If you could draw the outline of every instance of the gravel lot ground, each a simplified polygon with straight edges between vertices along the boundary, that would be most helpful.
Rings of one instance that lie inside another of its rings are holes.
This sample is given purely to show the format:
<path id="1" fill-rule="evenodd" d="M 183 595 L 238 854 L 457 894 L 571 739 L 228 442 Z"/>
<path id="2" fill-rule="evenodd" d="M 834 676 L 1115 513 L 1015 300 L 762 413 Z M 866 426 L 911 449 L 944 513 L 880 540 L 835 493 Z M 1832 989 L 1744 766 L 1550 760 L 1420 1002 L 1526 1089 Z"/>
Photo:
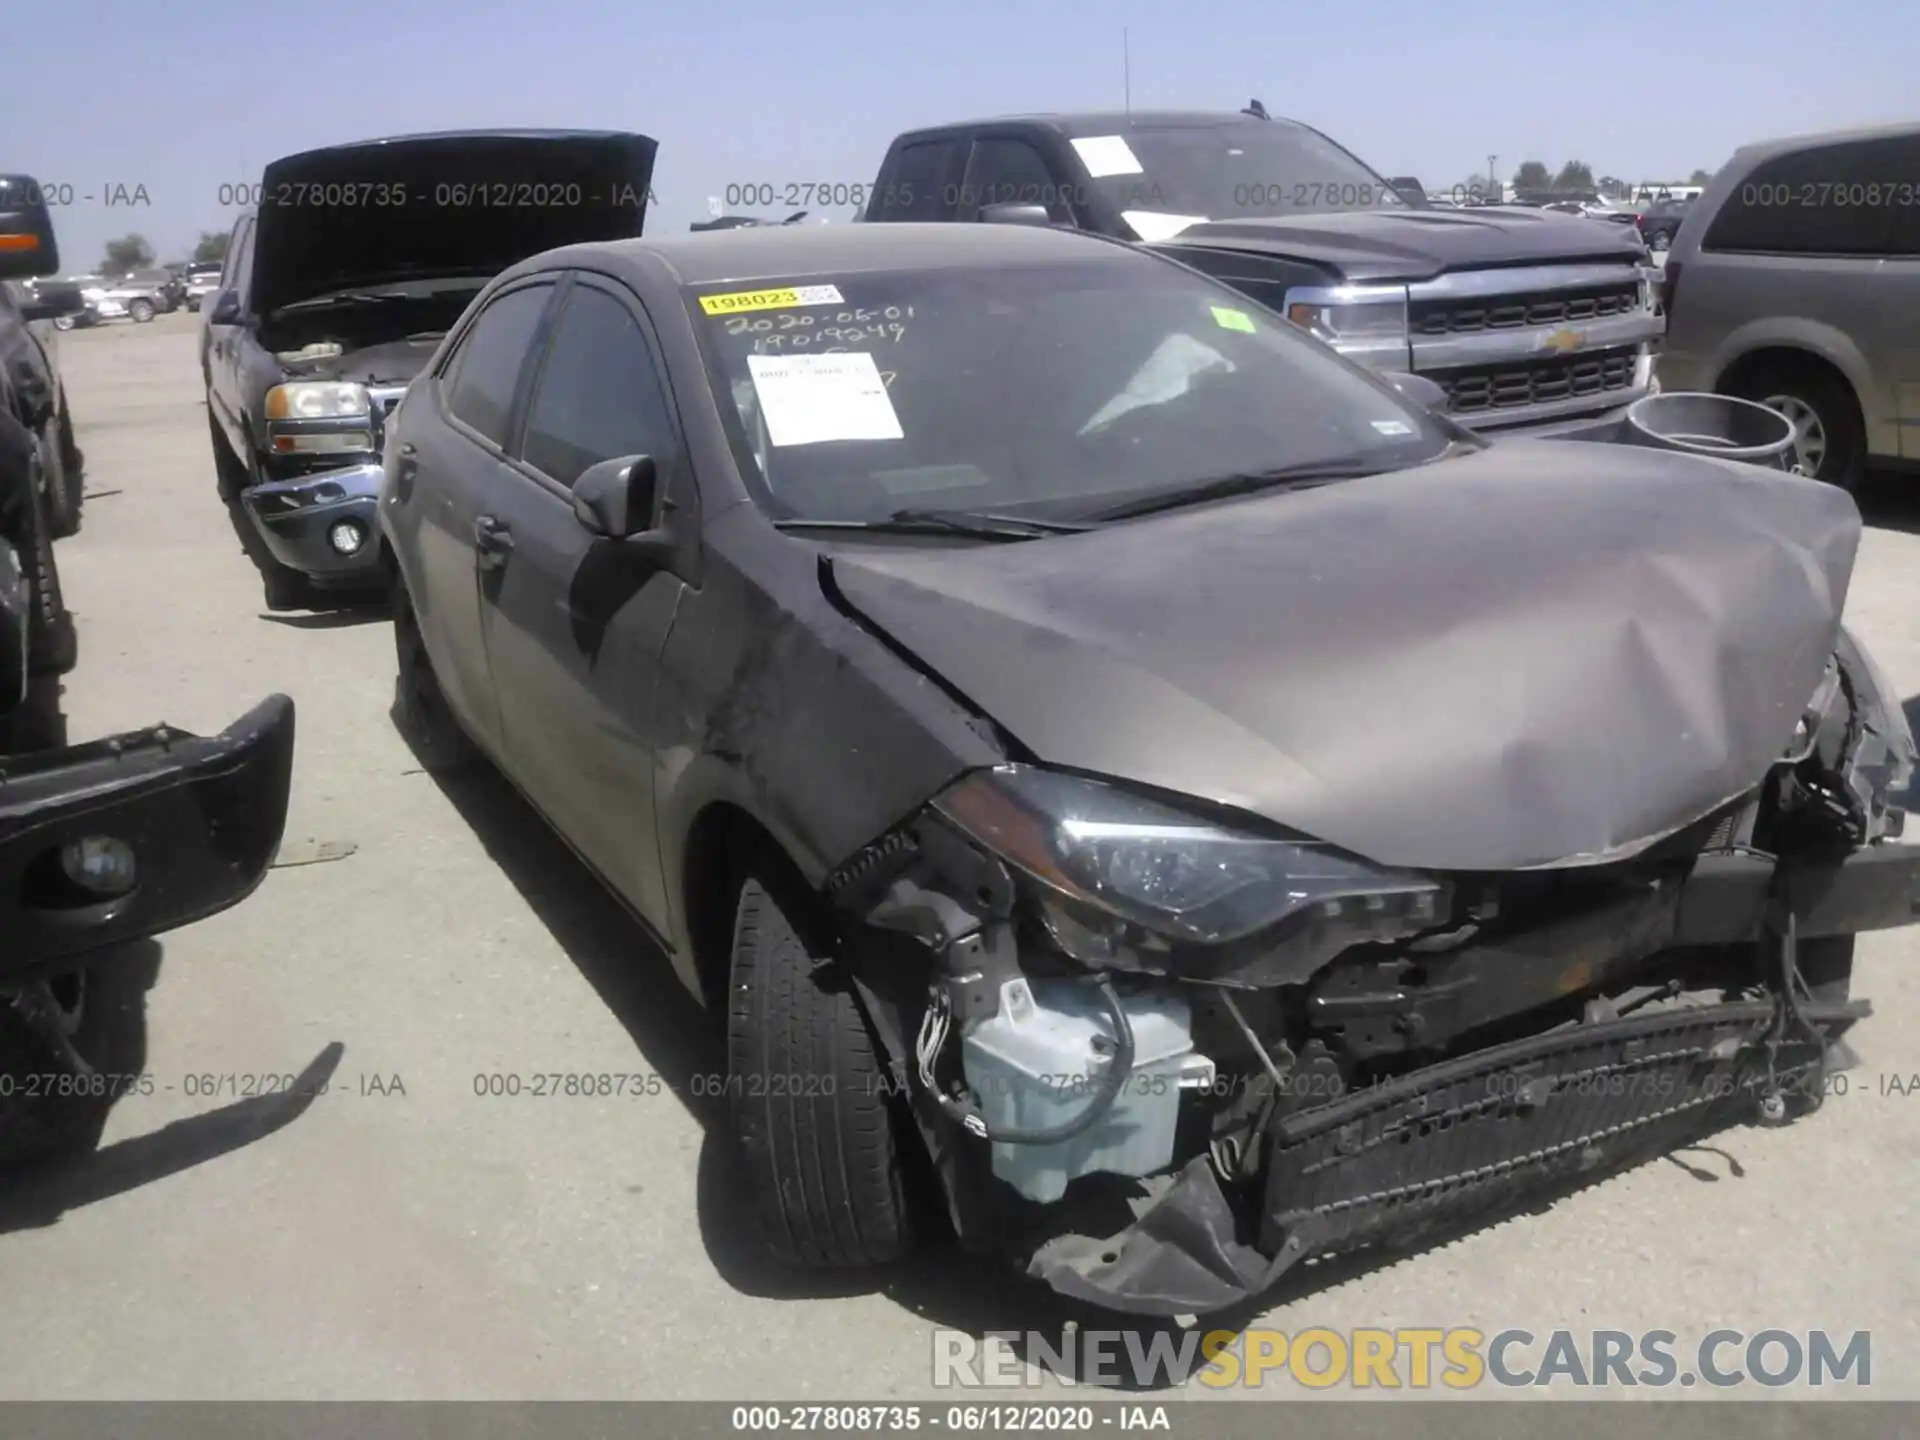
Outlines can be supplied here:
<path id="1" fill-rule="evenodd" d="M 263 614 L 258 580 L 215 493 L 190 315 L 63 336 L 66 374 L 90 468 L 85 530 L 60 553 L 84 648 L 65 701 L 75 739 L 165 720 L 207 733 L 274 689 L 297 697 L 300 733 L 289 840 L 354 841 L 348 859 L 276 870 L 248 904 L 168 937 L 146 1001 L 154 1092 L 119 1103 L 100 1154 L 0 1187 L 0 1273 L 20 1302 L 0 1308 L 0 1398 L 931 1398 L 931 1328 L 1057 1328 L 1069 1314 L 1043 1293 L 936 1254 L 863 1285 L 821 1292 L 761 1264 L 705 1103 L 687 1092 L 720 1063 L 697 1013 L 616 907 L 497 779 L 446 791 L 420 772 L 389 723 L 393 654 L 385 624 Z M 1779 1132 L 1742 1129 L 1439 1249 L 1278 1297 L 1258 1322 L 1294 1332 L 1312 1325 L 1668 1329 L 1691 1341 L 1715 1328 L 1872 1331 L 1874 1398 L 1920 1398 L 1920 1095 L 1885 1088 L 1920 1071 L 1920 928 L 1863 940 L 1856 985 L 1879 1009 L 1855 1034 L 1863 1065 L 1818 1117 Z M 1849 613 L 1905 694 L 1920 688 L 1920 504 L 1880 484 Z M 478 1098 L 475 1074 L 558 1070 L 661 1075 L 663 1093 L 618 1099 Z M 334 1064 L 331 1091 L 304 1109 L 187 1091 L 316 1065 Z"/>

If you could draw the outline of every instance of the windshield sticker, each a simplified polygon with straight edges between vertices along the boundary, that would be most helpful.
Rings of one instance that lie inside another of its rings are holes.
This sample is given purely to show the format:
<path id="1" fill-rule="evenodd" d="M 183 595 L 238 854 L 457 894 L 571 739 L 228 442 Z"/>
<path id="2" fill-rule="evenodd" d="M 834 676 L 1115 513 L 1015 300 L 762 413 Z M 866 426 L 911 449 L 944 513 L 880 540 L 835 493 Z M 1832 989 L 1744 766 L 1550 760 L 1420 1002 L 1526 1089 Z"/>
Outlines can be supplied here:
<path id="1" fill-rule="evenodd" d="M 1197 215 L 1182 215 L 1140 210 L 1125 210 L 1121 216 L 1143 241 L 1150 242 L 1172 238 L 1193 225 L 1207 223 L 1209 217 Z"/>
<path id="2" fill-rule="evenodd" d="M 1211 306 L 1211 313 L 1216 323 L 1224 329 L 1248 333 L 1256 333 L 1256 328 L 1251 317 L 1245 311 L 1221 306 Z"/>
<path id="3" fill-rule="evenodd" d="M 1074 138 L 1071 143 L 1093 179 L 1119 175 L 1143 174 L 1144 170 L 1124 138 L 1117 135 Z"/>
<path id="4" fill-rule="evenodd" d="M 1377 420 L 1372 422 L 1372 428 L 1382 435 L 1395 436 L 1410 435 L 1414 433 L 1413 428 L 1405 422 L 1398 420 Z"/>
<path id="5" fill-rule="evenodd" d="M 744 311 L 775 310 L 795 307 L 844 303 L 840 292 L 833 285 L 822 285 L 734 292 L 699 297 L 701 308 L 706 315 L 729 315 Z"/>
<path id="6" fill-rule="evenodd" d="M 724 333 L 730 336 L 750 336 L 756 353 L 778 354 L 897 343 L 903 339 L 914 314 L 913 305 L 892 305 L 881 307 L 853 307 L 813 312 L 793 311 L 768 315 L 740 315 L 727 317 Z"/>
<path id="7" fill-rule="evenodd" d="M 873 355 L 862 351 L 830 354 L 786 355 L 751 355 L 746 358 L 772 446 L 778 448 L 834 441 L 904 439 L 904 434 Z"/>

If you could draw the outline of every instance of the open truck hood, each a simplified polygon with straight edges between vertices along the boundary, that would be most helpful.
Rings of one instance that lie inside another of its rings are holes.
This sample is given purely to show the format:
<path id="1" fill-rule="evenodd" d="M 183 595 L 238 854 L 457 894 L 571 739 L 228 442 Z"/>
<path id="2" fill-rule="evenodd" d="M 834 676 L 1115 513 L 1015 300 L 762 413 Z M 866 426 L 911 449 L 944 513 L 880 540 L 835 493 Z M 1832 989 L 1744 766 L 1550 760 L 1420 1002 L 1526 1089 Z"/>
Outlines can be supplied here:
<path id="1" fill-rule="evenodd" d="M 1618 227 L 1590 218 L 1518 207 L 1479 210 L 1403 209 L 1342 212 L 1285 217 L 1217 221 L 1194 225 L 1156 246 L 1175 254 L 1198 247 L 1308 260 L 1329 267 L 1352 282 L 1390 281 L 1419 282 L 1455 270 L 1551 263 L 1638 262 L 1642 251 L 1630 227 Z"/>
<path id="2" fill-rule="evenodd" d="M 598 131 L 459 132 L 392 138 L 305 152 L 276 161 L 265 168 L 249 300 L 253 314 L 268 315 L 291 302 L 419 274 L 493 274 L 530 256 L 561 245 L 634 237 L 642 232 L 657 142 L 640 134 Z"/>
<path id="3" fill-rule="evenodd" d="M 1425 870 L 1494 871 L 1621 860 L 1750 789 L 1783 753 L 1833 651 L 1862 524 L 1853 501 L 1839 489 L 1752 467 L 1594 442 L 1512 440 L 1466 458 L 1307 491 L 1212 505 L 1053 539 L 962 548 L 834 548 L 831 575 L 847 602 L 983 710 L 1042 761 L 1239 807 L 1384 864 Z"/>

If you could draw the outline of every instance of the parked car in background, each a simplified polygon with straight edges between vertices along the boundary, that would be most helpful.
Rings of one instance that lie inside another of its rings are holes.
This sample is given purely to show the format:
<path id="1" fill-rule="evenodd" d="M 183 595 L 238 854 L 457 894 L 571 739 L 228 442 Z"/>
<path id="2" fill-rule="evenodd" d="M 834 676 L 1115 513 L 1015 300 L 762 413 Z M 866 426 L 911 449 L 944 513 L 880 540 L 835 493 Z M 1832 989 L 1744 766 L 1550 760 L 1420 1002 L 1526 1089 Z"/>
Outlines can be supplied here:
<path id="1" fill-rule="evenodd" d="M 270 554 L 263 578 L 267 606 L 281 610 L 382 593 L 387 582 L 373 516 L 387 417 L 472 299 L 497 272 L 535 252 L 574 243 L 638 235 L 643 229 L 656 142 L 637 133 L 600 131 L 452 132 L 330 147 L 275 160 L 264 172 L 265 194 L 346 194 L 344 203 L 265 205 L 236 222 L 218 295 L 204 310 L 201 353 L 217 479 L 222 497 L 240 505 Z M 405 196 L 406 204 L 379 202 L 381 196 Z"/>
<path id="2" fill-rule="evenodd" d="M 396 564 L 397 719 L 429 769 L 491 758 L 642 921 L 726 1031 L 730 1136 L 772 1249 L 796 1266 L 849 1269 L 899 1258 L 926 1220 L 1080 1301 L 1169 1316 L 1240 1305 L 1313 1256 L 1444 1231 L 1554 1183 L 1656 1153 L 1759 1111 L 1782 1121 L 1813 1107 L 1829 1042 L 1871 1012 L 1850 990 L 1855 932 L 1915 924 L 1920 846 L 1897 841 L 1914 753 L 1898 697 L 1839 622 L 1861 524 L 1849 497 L 1758 466 L 1622 446 L 1472 436 L 1239 292 L 1153 249 L 1046 227 L 862 223 L 574 245 L 510 267 L 477 297 L 395 411 L 378 514 Z"/>
<path id="3" fill-rule="evenodd" d="M 1871 464 L 1906 467 L 1920 463 L 1920 299 L 1920 125 L 1909 124 L 1791 138 L 1751 145 L 1737 153 L 1690 209 L 1667 254 L 1665 288 L 1669 332 L 1658 372 L 1665 389 L 1714 390 L 1763 402 L 1787 416 L 1796 427 L 1796 452 L 1803 472 L 1851 488 Z"/>
<path id="4" fill-rule="evenodd" d="M 163 271 L 145 270 L 132 272 L 106 282 L 105 294 L 124 308 L 128 317 L 137 323 L 149 323 L 159 314 L 169 313 L 178 306 L 174 278 Z"/>
<path id="5" fill-rule="evenodd" d="M 76 288 L 81 296 L 82 307 L 77 311 L 60 315 L 53 322 L 59 330 L 68 330 L 92 326 L 111 320 L 125 319 L 128 315 L 127 307 L 111 295 L 112 282 L 98 275 L 82 274 L 66 277 L 66 283 Z"/>
<path id="6" fill-rule="evenodd" d="M 1651 250 L 1657 253 L 1668 250 L 1683 221 L 1689 213 L 1694 203 L 1693 197 L 1677 197 L 1656 201 L 1637 214 L 1634 223 Z"/>
<path id="7" fill-rule="evenodd" d="M 205 297 L 217 290 L 223 265 L 217 262 L 193 262 L 186 266 L 184 304 L 191 313 L 198 313 Z"/>
<path id="8" fill-rule="evenodd" d="M 1421 375 L 1442 387 L 1450 414 L 1476 431 L 1539 434 L 1618 415 L 1650 391 L 1654 351 L 1663 328 L 1637 236 L 1535 208 L 1434 210 L 1410 205 L 1392 184 L 1330 138 L 1301 122 L 1268 117 L 1258 103 L 1241 112 L 1060 113 L 959 122 L 914 130 L 894 139 L 879 171 L 864 218 L 870 222 L 950 221 L 1069 226 L 1157 248 L 1230 284 L 1366 366 Z"/>

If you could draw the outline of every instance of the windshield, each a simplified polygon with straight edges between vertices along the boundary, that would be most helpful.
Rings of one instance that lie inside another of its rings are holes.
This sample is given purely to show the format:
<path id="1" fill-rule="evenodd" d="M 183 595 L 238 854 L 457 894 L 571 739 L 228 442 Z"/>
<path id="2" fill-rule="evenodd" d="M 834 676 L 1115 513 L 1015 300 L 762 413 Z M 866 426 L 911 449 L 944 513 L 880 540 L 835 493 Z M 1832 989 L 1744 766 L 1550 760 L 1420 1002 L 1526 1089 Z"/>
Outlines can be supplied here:
<path id="1" fill-rule="evenodd" d="M 1382 178 L 1349 153 L 1312 130 L 1284 122 L 1224 121 L 1216 125 L 1133 125 L 1122 135 L 1075 137 L 1071 142 L 1089 171 L 1093 186 L 1121 211 L 1205 219 L 1270 217 L 1376 209 L 1410 209 L 1406 201 Z M 1157 238 L 1154 225 L 1130 221 L 1145 240 Z"/>
<path id="2" fill-rule="evenodd" d="M 1420 463 L 1444 452 L 1454 432 L 1286 322 L 1212 281 L 1128 250 L 1037 267 L 865 273 L 690 289 L 687 298 L 722 406 L 741 472 L 762 506 L 780 519 L 881 520 L 902 509 L 953 509 L 1075 518 L 1151 493 L 1171 492 L 1230 474 L 1320 465 L 1369 471 Z"/>

